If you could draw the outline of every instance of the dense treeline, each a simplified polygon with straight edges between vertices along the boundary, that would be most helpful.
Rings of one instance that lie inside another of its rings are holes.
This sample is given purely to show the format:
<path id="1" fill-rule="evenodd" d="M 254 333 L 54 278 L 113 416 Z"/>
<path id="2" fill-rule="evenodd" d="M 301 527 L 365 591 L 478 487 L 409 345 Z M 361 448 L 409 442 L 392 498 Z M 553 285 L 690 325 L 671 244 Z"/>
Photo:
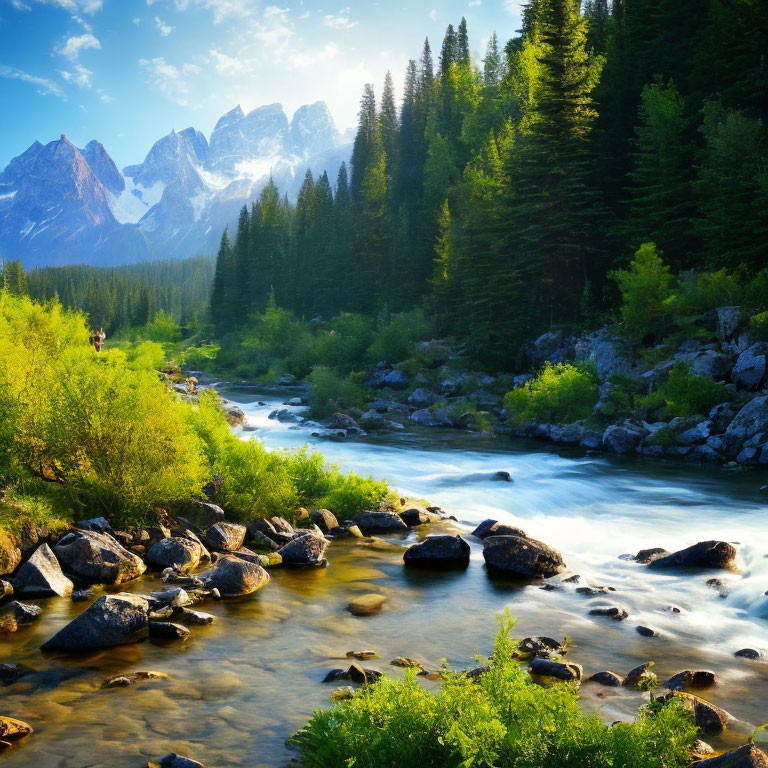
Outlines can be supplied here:
<path id="1" fill-rule="evenodd" d="M 11 293 L 29 296 L 41 302 L 57 297 L 65 308 L 80 310 L 88 313 L 92 327 L 102 327 L 110 335 L 130 327 L 144 326 L 161 310 L 183 326 L 192 328 L 205 319 L 215 263 L 209 257 L 198 257 L 182 261 L 158 261 L 120 267 L 105 268 L 81 265 L 37 268 L 25 274 L 19 262 L 6 262 L 2 271 L 3 283 Z"/>
<path id="2" fill-rule="evenodd" d="M 615 300 L 607 272 L 626 263 L 640 244 L 653 240 L 673 269 L 756 269 L 768 257 L 768 174 L 765 136 L 768 114 L 768 2 L 764 0 L 588 0 L 582 9 L 572 0 L 533 0 L 525 7 L 522 31 L 503 46 L 492 35 L 480 67 L 471 61 L 466 21 L 448 27 L 436 64 L 427 41 L 420 58 L 409 63 L 399 111 L 388 74 L 378 105 L 372 86 L 365 86 L 350 168 L 342 167 L 336 180 L 307 174 L 295 206 L 270 183 L 251 208 L 242 210 L 236 233 L 222 237 L 211 299 L 211 316 L 221 334 L 241 326 L 253 312 L 263 312 L 272 291 L 276 302 L 307 319 L 346 310 L 378 315 L 426 305 L 440 332 L 463 337 L 482 362 L 509 368 L 522 341 L 552 324 L 583 324 Z"/>

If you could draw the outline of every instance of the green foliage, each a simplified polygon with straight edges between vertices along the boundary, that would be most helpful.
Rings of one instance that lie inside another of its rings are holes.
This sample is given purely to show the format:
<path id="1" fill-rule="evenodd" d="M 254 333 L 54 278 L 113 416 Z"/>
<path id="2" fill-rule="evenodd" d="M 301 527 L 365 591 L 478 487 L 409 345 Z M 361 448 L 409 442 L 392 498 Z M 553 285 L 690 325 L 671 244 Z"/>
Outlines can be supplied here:
<path id="1" fill-rule="evenodd" d="M 655 432 L 646 442 L 650 445 L 656 445 L 665 448 L 669 448 L 678 445 L 677 434 L 674 429 L 668 426 L 664 426 Z"/>
<path id="2" fill-rule="evenodd" d="M 756 338 L 764 341 L 768 341 L 768 310 L 754 315 L 750 319 L 750 328 L 753 334 Z"/>
<path id="3" fill-rule="evenodd" d="M 718 307 L 740 304 L 743 296 L 744 289 L 737 275 L 729 272 L 724 268 L 715 272 L 711 272 L 690 276 L 682 275 L 678 293 L 670 303 L 670 307 L 679 315 L 696 314 L 702 314 Z"/>
<path id="4" fill-rule="evenodd" d="M 361 384 L 362 376 L 354 374 L 342 378 L 332 370 L 323 366 L 317 366 L 308 377 L 308 382 L 311 386 L 310 401 L 310 413 L 317 418 L 325 418 L 338 411 L 342 411 L 350 407 L 363 407 L 366 401 L 365 391 Z"/>
<path id="5" fill-rule="evenodd" d="M 44 306 L 4 291 L 0 296 L 0 410 L 0 482 L 15 489 L 30 508 L 30 520 L 40 510 L 41 518 L 103 514 L 120 524 L 148 521 L 156 507 L 167 507 L 200 494 L 202 486 L 217 471 L 225 478 L 221 501 L 232 514 L 247 520 L 259 515 L 290 515 L 300 506 L 337 506 L 348 517 L 377 504 L 387 493 L 386 485 L 325 467 L 319 454 L 268 452 L 259 441 L 241 441 L 226 424 L 215 392 L 202 393 L 198 407 L 187 403 L 173 393 L 156 372 L 163 364 L 163 346 L 154 340 L 96 353 L 90 345 L 84 315 L 65 311 L 56 301 Z"/>
<path id="6" fill-rule="evenodd" d="M 608 274 L 618 284 L 622 298 L 621 312 L 625 328 L 628 333 L 641 338 L 652 337 L 660 333 L 666 328 L 669 321 L 669 308 L 668 303 L 672 295 L 671 290 L 672 277 L 668 266 L 664 264 L 654 243 L 644 243 L 637 251 L 628 270 L 618 270 Z"/>
<path id="7" fill-rule="evenodd" d="M 633 722 L 607 726 L 597 714 L 585 714 L 580 705 L 576 688 L 564 683 L 544 688 L 532 682 L 524 669 L 514 658 L 514 646 L 509 638 L 511 622 L 502 622 L 487 672 L 476 681 L 446 669 L 440 693 L 434 694 L 422 688 L 414 671 L 408 671 L 402 682 L 386 677 L 362 688 L 355 698 L 315 712 L 307 726 L 292 737 L 300 752 L 299 765 L 303 768 L 325 768 L 329 766 L 353 766 L 357 768 L 485 768 L 489 766 L 515 768 L 620 766 L 624 768 L 683 768 L 688 765 L 697 733 L 692 716 L 676 702 L 654 712 L 643 708 Z"/>
<path id="8" fill-rule="evenodd" d="M 532 421 L 552 423 L 569 423 L 586 418 L 590 415 L 598 398 L 598 388 L 594 371 L 588 366 L 562 363 L 554 364 L 546 363 L 544 369 L 531 381 L 523 387 L 509 391 L 505 397 L 504 404 L 512 423 L 526 423 Z"/>
<path id="9" fill-rule="evenodd" d="M 395 362 L 408 358 L 412 354 L 414 342 L 428 338 L 430 331 L 430 326 L 422 309 L 416 309 L 409 312 L 394 316 L 389 321 L 382 324 L 367 352 L 368 361 L 375 362 L 383 360 Z"/>
<path id="10" fill-rule="evenodd" d="M 668 417 L 702 416 L 707 414 L 713 406 L 729 399 L 724 383 L 713 381 L 709 376 L 691 375 L 689 363 L 682 361 L 675 364 L 671 369 L 667 379 L 657 392 L 652 393 L 639 402 L 646 410 L 654 410 L 663 406 Z"/>
<path id="11" fill-rule="evenodd" d="M 599 411 L 599 415 L 614 422 L 618 420 L 632 416 L 634 408 L 633 400 L 637 387 L 633 379 L 623 374 L 615 373 L 608 379 L 609 387 L 601 398 L 602 402 Z"/>
<path id="12" fill-rule="evenodd" d="M 174 343 L 180 341 L 182 336 L 180 328 L 171 315 L 161 308 L 153 315 L 152 320 L 145 325 L 139 332 L 140 336 L 153 342 L 162 343 Z"/>

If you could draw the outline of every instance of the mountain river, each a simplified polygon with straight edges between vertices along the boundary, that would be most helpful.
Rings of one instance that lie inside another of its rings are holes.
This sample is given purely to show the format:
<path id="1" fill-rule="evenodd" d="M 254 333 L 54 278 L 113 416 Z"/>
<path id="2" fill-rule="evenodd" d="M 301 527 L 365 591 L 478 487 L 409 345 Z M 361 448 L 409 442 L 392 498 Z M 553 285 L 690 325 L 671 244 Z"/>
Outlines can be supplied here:
<path id="1" fill-rule="evenodd" d="M 0 663 L 24 663 L 37 671 L 3 690 L 0 713 L 28 721 L 36 732 L 3 755 L 5 765 L 53 768 L 137 768 L 172 751 L 200 760 L 212 768 L 283 768 L 293 756 L 284 741 L 319 707 L 328 706 L 334 685 L 321 682 L 328 669 L 347 665 L 346 651 L 373 647 L 381 657 L 365 664 L 399 677 L 403 671 L 387 664 L 394 656 L 411 656 L 434 670 L 444 658 L 458 669 L 474 665 L 473 654 L 490 652 L 498 613 L 508 608 L 517 621 L 515 635 L 569 636 L 568 659 L 584 665 L 585 676 L 608 669 L 621 673 L 652 659 L 660 681 L 684 669 L 710 669 L 718 674 L 718 686 L 702 694 L 736 718 L 727 732 L 709 742 L 720 748 L 743 743 L 756 726 L 768 721 L 768 662 L 734 658 L 734 651 L 747 647 L 768 650 L 768 498 L 759 491 L 767 476 L 756 471 L 735 472 L 668 462 L 566 453 L 535 443 L 431 428 L 337 442 L 318 441 L 307 428 L 267 419 L 285 398 L 253 390 L 221 387 L 224 395 L 243 408 L 256 436 L 270 448 L 294 448 L 310 443 L 343 469 L 385 478 L 401 492 L 437 504 L 460 521 L 423 528 L 467 533 L 485 517 L 511 523 L 560 550 L 568 570 L 551 582 L 578 573 L 582 579 L 548 592 L 538 583 L 511 583 L 489 578 L 483 563 L 481 543 L 468 536 L 473 555 L 467 570 L 447 573 L 416 572 L 403 568 L 402 550 L 428 531 L 388 537 L 373 545 L 351 540 L 334 541 L 328 549 L 328 568 L 306 571 L 273 569 L 271 583 L 247 600 L 203 603 L 201 609 L 217 615 L 213 626 L 195 627 L 185 643 L 144 642 L 86 656 L 42 655 L 38 646 L 88 605 L 65 599 L 33 600 L 45 609 L 39 622 L 0 639 Z M 679 573 L 654 571 L 618 556 L 656 545 L 674 550 L 709 538 L 738 542 L 738 572 Z M 630 717 L 642 702 L 642 694 L 584 683 L 581 698 L 607 721 Z M 377 617 L 353 617 L 344 609 L 351 598 L 371 591 L 387 595 L 389 604 Z M 99 688 L 108 675 L 144 669 L 165 672 L 168 678 L 115 689 Z M 618 604 L 631 614 L 625 622 L 588 615 L 590 608 Z M 608 599 L 578 595 L 575 588 L 589 584 L 615 587 Z M 164 588 L 161 580 L 150 574 L 124 589 L 141 592 Z M 657 629 L 661 637 L 647 639 L 635 631 L 640 623 Z M 499 469 L 511 473 L 511 484 L 489 479 Z M 714 576 L 724 583 L 720 592 L 705 584 Z"/>

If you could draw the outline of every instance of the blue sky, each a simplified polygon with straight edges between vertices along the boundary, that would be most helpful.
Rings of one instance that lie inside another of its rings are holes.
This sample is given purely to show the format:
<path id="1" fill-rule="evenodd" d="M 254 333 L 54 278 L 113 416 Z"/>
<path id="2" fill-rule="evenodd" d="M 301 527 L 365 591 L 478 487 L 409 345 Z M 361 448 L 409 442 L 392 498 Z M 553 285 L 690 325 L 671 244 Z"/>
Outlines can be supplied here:
<path id="1" fill-rule="evenodd" d="M 363 83 L 372 82 L 379 88 L 388 67 L 399 89 L 408 58 L 417 57 L 426 35 L 437 53 L 446 25 L 467 17 L 473 54 L 478 61 L 494 28 L 503 42 L 519 28 L 521 0 L 426 0 L 422 2 L 381 1 L 340 5 L 312 0 L 259 2 L 255 0 L 0 0 L 0 169 L 36 139 L 45 143 L 65 133 L 80 147 L 93 137 L 103 142 L 119 167 L 141 161 L 153 142 L 171 130 L 193 125 L 208 136 L 219 116 L 240 102 L 245 111 L 271 102 L 282 102 L 289 117 L 299 105 L 325 99 L 340 130 L 354 125 Z"/>

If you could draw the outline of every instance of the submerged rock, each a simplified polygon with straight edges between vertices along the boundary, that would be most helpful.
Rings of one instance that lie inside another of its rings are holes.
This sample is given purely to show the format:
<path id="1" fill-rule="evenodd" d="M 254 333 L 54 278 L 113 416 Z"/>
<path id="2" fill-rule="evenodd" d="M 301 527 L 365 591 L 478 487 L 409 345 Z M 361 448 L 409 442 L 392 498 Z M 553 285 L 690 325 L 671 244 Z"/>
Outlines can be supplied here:
<path id="1" fill-rule="evenodd" d="M 747 648 L 736 651 L 734 655 L 739 658 L 744 658 L 750 660 L 759 660 L 763 658 L 763 654 L 758 650 L 750 648 Z"/>
<path id="2" fill-rule="evenodd" d="M 732 568 L 737 552 L 731 544 L 723 541 L 704 541 L 679 551 L 654 559 L 649 563 L 649 567 L 657 569 L 672 568 L 706 568 L 725 569 Z"/>
<path id="3" fill-rule="evenodd" d="M 58 541 L 54 548 L 55 555 L 66 571 L 92 583 L 109 584 L 121 584 L 136 578 L 145 572 L 146 567 L 141 558 L 126 549 L 108 534 L 78 530 L 67 534 Z"/>
<path id="4" fill-rule="evenodd" d="M 518 648 L 519 654 L 525 656 L 535 656 L 544 658 L 548 658 L 554 655 L 564 654 L 565 650 L 564 645 L 552 638 L 544 636 L 536 636 L 534 637 L 527 637 L 520 641 Z"/>
<path id="5" fill-rule="evenodd" d="M 119 593 L 112 595 L 105 595 L 96 600 L 93 604 L 41 646 L 43 650 L 82 651 L 108 649 L 131 639 L 137 633 L 146 627 L 148 622 L 149 604 L 143 597 L 125 593 Z"/>
<path id="6" fill-rule="evenodd" d="M 714 673 L 710 671 L 700 670 L 686 670 L 676 674 L 664 682 L 663 686 L 671 690 L 678 691 L 690 688 L 706 688 L 716 685 L 716 677 Z"/>
<path id="7" fill-rule="evenodd" d="M 669 555 L 669 551 L 663 548 L 651 548 L 647 549 L 641 550 L 634 557 L 635 561 L 642 564 L 648 564 L 656 560 Z"/>
<path id="8" fill-rule="evenodd" d="M 207 768 L 204 764 L 195 760 L 173 753 L 169 753 L 162 758 L 158 763 L 148 762 L 148 768 Z"/>
<path id="9" fill-rule="evenodd" d="M 168 678 L 166 674 L 160 672 L 150 671 L 136 671 L 118 675 L 114 675 L 106 679 L 101 685 L 102 689 L 120 687 L 128 687 L 137 683 L 149 680 L 163 679 Z"/>
<path id="10" fill-rule="evenodd" d="M 616 606 L 612 606 L 610 607 L 603 607 L 595 608 L 589 611 L 589 615 L 596 616 L 607 617 L 618 621 L 622 621 L 627 619 L 629 615 L 626 610 Z"/>
<path id="11" fill-rule="evenodd" d="M 385 596 L 374 593 L 369 593 L 351 600 L 346 609 L 355 616 L 368 616 L 378 614 L 383 608 L 388 599 Z"/>
<path id="12" fill-rule="evenodd" d="M 640 665 L 632 669 L 626 676 L 623 682 L 623 686 L 645 690 L 655 685 L 657 680 L 657 675 L 650 669 L 655 663 L 651 661 Z"/>
<path id="13" fill-rule="evenodd" d="M 490 536 L 484 539 L 483 557 L 489 570 L 505 574 L 533 578 L 547 578 L 556 574 L 563 570 L 565 564 L 560 553 L 547 545 L 534 539 L 508 535 Z"/>
<path id="14" fill-rule="evenodd" d="M 404 553 L 403 558 L 406 565 L 438 569 L 456 567 L 465 567 L 469 564 L 470 556 L 470 547 L 460 536 L 442 535 L 429 536 L 408 548 Z"/>
<path id="15" fill-rule="evenodd" d="M 157 639 L 167 640 L 186 639 L 190 634 L 190 630 L 186 627 L 176 623 L 164 621 L 149 621 L 149 637 Z"/>
<path id="16" fill-rule="evenodd" d="M 0 615 L 0 632 L 15 632 L 21 627 L 31 623 L 39 619 L 42 613 L 42 609 L 38 606 L 19 602 L 14 600 L 1 608 Z"/>
<path id="17" fill-rule="evenodd" d="M 217 561 L 215 566 L 203 575 L 206 588 L 212 590 L 216 589 L 223 598 L 244 596 L 253 593 L 269 582 L 270 577 L 266 570 L 256 563 L 240 559 L 234 555 L 228 554 L 220 557 Z"/>
<path id="18" fill-rule="evenodd" d="M 32 727 L 20 720 L 5 716 L 0 716 L 0 741 L 13 742 L 25 737 L 33 733 Z"/>
<path id="19" fill-rule="evenodd" d="M 54 553 L 47 543 L 42 543 L 31 556 L 20 568 L 14 578 L 14 589 L 16 594 L 28 596 L 66 596 L 72 594 L 73 584 L 63 573 Z"/>

